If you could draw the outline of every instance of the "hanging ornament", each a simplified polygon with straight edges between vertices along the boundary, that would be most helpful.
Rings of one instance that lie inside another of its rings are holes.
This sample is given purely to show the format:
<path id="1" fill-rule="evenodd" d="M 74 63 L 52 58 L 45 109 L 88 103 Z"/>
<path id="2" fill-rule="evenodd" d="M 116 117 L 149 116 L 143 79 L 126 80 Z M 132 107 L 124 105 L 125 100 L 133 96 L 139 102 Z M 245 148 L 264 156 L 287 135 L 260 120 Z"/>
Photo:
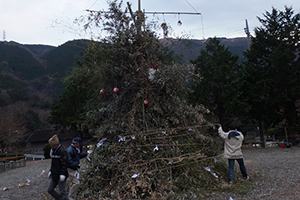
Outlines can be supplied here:
<path id="1" fill-rule="evenodd" d="M 180 14 L 178 14 L 178 19 L 179 17 L 177 24 L 179 26 L 183 25 L 182 24 L 181 20 L 180 19 Z"/>
<path id="2" fill-rule="evenodd" d="M 101 94 L 99 95 L 104 95 L 105 94 L 105 90 L 106 89 L 102 88 L 99 93 Z"/>
<path id="3" fill-rule="evenodd" d="M 164 31 L 165 38 L 168 34 L 168 30 L 164 30 L 163 33 Z"/>
<path id="4" fill-rule="evenodd" d="M 113 88 L 113 93 L 116 94 L 119 92 L 119 89 L 116 87 Z"/>
<path id="5" fill-rule="evenodd" d="M 168 35 L 168 27 L 166 23 L 164 21 L 161 25 L 162 29 L 163 29 L 163 33 L 165 37 Z"/>
<path id="6" fill-rule="evenodd" d="M 144 105 L 146 106 L 150 103 L 149 102 L 146 98 L 144 101 Z"/>
<path id="7" fill-rule="evenodd" d="M 167 29 L 167 25 L 164 21 L 161 25 L 162 29 Z"/>
<path id="8" fill-rule="evenodd" d="M 183 23 L 179 20 L 177 23 L 178 26 L 181 26 L 182 24 Z"/>

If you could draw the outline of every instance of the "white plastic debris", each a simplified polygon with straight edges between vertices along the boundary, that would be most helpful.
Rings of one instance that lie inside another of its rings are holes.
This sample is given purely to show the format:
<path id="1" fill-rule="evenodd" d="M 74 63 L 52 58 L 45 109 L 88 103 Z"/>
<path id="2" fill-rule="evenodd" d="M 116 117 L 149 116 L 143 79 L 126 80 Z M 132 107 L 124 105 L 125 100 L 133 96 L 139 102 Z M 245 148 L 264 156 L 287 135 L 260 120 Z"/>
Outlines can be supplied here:
<path id="1" fill-rule="evenodd" d="M 6 191 L 8 189 L 5 187 L 4 186 L 3 191 Z"/>
<path id="2" fill-rule="evenodd" d="M 235 200 L 231 197 L 230 196 L 228 200 Z"/>
<path id="3" fill-rule="evenodd" d="M 214 156 L 214 162 L 217 163 L 217 160 Z"/>
<path id="4" fill-rule="evenodd" d="M 210 172 L 212 170 L 208 167 L 205 167 L 206 170 Z"/>
<path id="5" fill-rule="evenodd" d="M 98 148 L 103 145 L 104 141 L 108 138 L 104 138 L 100 140 L 97 144 L 97 146 Z"/>
<path id="6" fill-rule="evenodd" d="M 126 141 L 126 138 L 121 136 L 119 136 L 119 138 L 118 142 Z"/>
<path id="7" fill-rule="evenodd" d="M 166 131 L 164 131 L 161 133 L 167 136 L 168 135 Z"/>
<path id="8" fill-rule="evenodd" d="M 74 178 L 75 176 L 78 180 L 80 177 L 80 173 L 77 171 L 75 171 Z"/>
<path id="9" fill-rule="evenodd" d="M 154 151 L 158 151 L 159 149 L 157 145 L 156 145 L 154 149 L 152 150 Z"/>
<path id="10" fill-rule="evenodd" d="M 215 173 L 212 174 L 217 178 L 219 178 L 217 174 Z"/>
<path id="11" fill-rule="evenodd" d="M 148 77 L 150 81 L 154 81 L 153 80 L 155 76 L 154 75 L 156 71 L 155 69 L 151 68 L 149 70 L 149 76 Z"/>
<path id="12" fill-rule="evenodd" d="M 93 151 L 94 150 L 87 150 L 88 155 L 87 156 L 88 161 L 92 161 L 91 160 L 90 156 Z"/>
<path id="13" fill-rule="evenodd" d="M 134 174 L 133 176 L 132 174 L 132 178 L 135 178 L 140 175 L 138 174 Z"/>
<path id="14" fill-rule="evenodd" d="M 190 128 L 187 130 L 191 131 L 194 129 Z"/>
<path id="15" fill-rule="evenodd" d="M 90 154 L 94 151 L 92 150 L 87 150 L 87 153 Z"/>
<path id="16" fill-rule="evenodd" d="M 137 138 L 135 136 L 131 136 L 131 140 L 132 138 L 133 140 Z"/>

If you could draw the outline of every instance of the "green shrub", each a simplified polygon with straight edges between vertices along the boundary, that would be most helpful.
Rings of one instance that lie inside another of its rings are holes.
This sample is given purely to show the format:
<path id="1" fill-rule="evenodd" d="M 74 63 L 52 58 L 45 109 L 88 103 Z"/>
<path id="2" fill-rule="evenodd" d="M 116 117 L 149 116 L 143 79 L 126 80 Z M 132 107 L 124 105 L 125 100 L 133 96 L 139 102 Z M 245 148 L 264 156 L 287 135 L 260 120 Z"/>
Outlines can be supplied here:
<path id="1" fill-rule="evenodd" d="M 45 159 L 49 159 L 50 157 L 50 152 L 51 148 L 49 144 L 48 144 L 44 147 L 43 152 L 44 150 L 44 155 Z"/>

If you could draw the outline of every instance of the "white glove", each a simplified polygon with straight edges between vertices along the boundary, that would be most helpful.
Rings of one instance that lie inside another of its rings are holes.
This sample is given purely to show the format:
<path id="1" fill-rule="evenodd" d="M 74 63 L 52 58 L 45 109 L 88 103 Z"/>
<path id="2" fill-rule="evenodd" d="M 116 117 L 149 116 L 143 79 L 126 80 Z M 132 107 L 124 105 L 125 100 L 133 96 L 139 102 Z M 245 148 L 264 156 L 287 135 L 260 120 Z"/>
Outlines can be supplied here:
<path id="1" fill-rule="evenodd" d="M 48 173 L 48 177 L 50 180 L 51 176 L 51 171 L 49 171 Z"/>
<path id="2" fill-rule="evenodd" d="M 218 133 L 219 133 L 223 132 L 222 126 L 221 125 L 218 129 Z"/>
<path id="3" fill-rule="evenodd" d="M 60 175 L 60 180 L 62 183 L 65 179 L 66 178 L 65 175 Z"/>

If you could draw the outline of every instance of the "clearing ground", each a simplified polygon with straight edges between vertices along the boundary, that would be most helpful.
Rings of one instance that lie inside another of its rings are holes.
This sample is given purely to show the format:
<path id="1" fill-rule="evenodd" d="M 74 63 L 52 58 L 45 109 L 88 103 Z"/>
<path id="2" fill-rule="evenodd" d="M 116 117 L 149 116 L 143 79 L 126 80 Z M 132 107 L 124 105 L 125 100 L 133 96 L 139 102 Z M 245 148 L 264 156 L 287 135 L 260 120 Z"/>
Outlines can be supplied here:
<path id="1" fill-rule="evenodd" d="M 251 180 L 245 185 L 250 187 L 250 191 L 246 194 L 237 192 L 239 187 L 241 187 L 240 181 L 238 181 L 231 186 L 226 188 L 223 192 L 217 192 L 206 198 L 212 200 L 227 200 L 231 198 L 235 200 L 286 200 L 295 200 L 299 199 L 300 193 L 299 187 L 300 185 L 300 171 L 300 147 L 285 148 L 273 147 L 271 148 L 259 148 L 245 149 L 243 150 L 245 162 Z M 47 175 L 51 161 L 52 160 L 41 160 L 37 161 L 31 161 L 27 162 L 26 167 L 17 168 L 0 174 L 0 200 L 41 200 L 48 199 L 47 190 L 49 179 L 47 179 Z M 26 184 L 26 180 L 30 181 L 28 185 L 24 186 L 19 186 L 19 184 Z M 236 175 L 237 179 L 240 175 L 237 170 Z M 11 188 L 5 191 L 4 188 Z"/>

